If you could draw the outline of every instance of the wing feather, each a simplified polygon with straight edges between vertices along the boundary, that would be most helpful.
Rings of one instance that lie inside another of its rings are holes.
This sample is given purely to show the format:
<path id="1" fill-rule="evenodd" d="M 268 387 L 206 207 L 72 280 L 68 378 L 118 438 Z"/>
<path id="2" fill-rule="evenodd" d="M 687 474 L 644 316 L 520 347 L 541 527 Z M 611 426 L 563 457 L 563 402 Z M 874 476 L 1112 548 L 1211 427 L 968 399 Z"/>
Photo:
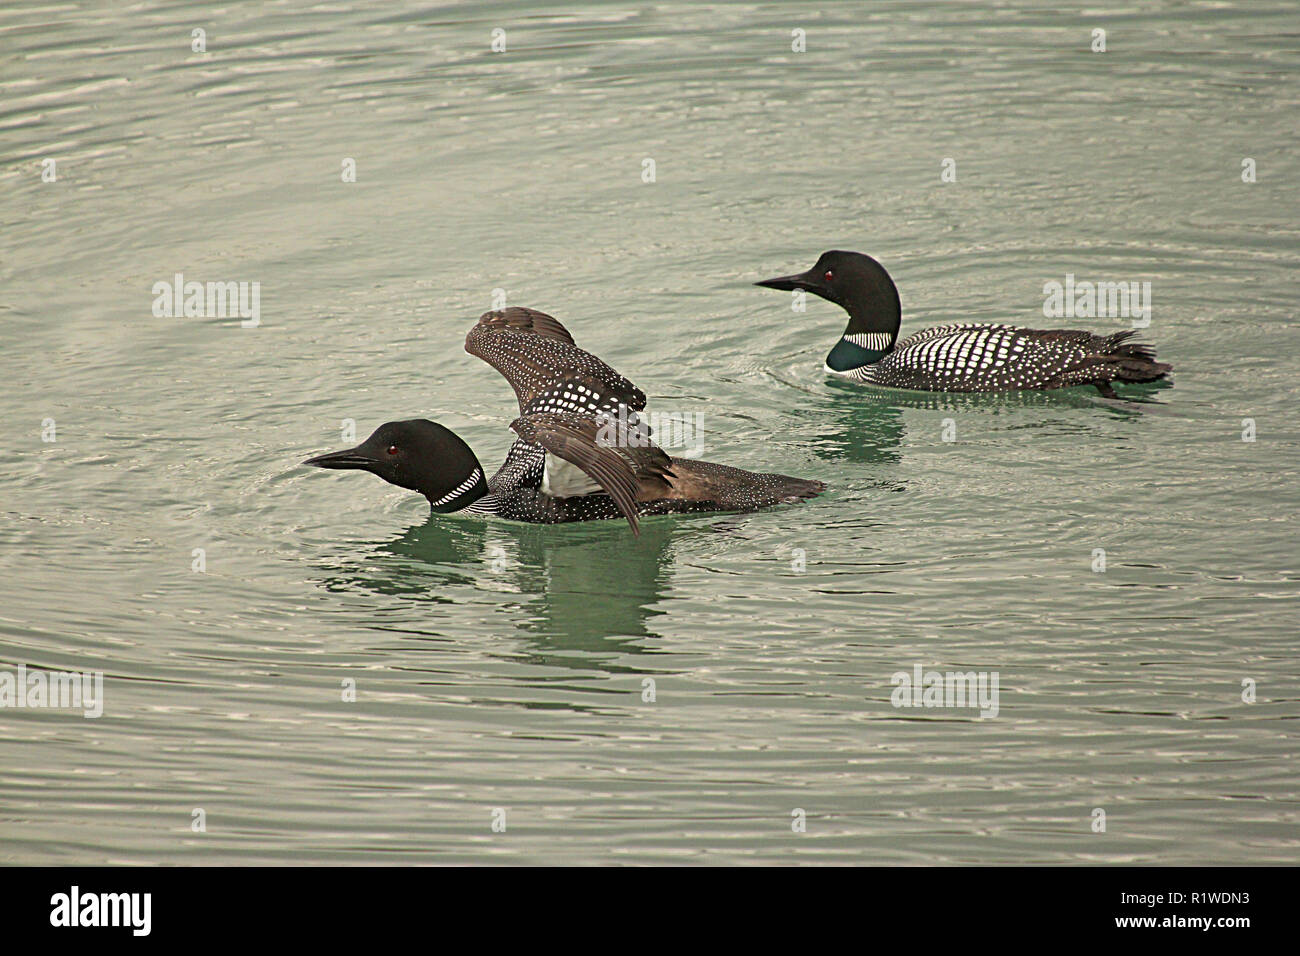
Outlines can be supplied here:
<path id="1" fill-rule="evenodd" d="M 652 445 L 634 448 L 609 443 L 601 438 L 602 422 L 593 417 L 567 412 L 537 412 L 521 416 L 511 423 L 511 428 L 526 441 L 538 444 L 548 452 L 580 468 L 607 494 L 638 536 L 637 502 L 643 481 L 665 481 L 671 474 L 669 457 L 660 449 Z"/>
<path id="2" fill-rule="evenodd" d="M 516 393 L 521 413 L 525 413 L 539 394 L 568 378 L 581 377 L 595 380 L 602 386 L 604 393 L 613 395 L 630 409 L 639 411 L 645 407 L 645 395 L 635 385 L 597 357 L 576 346 L 571 336 L 556 319 L 535 310 L 515 307 L 498 312 L 485 313 L 467 335 L 465 346 L 467 352 L 484 360 L 503 375 Z"/>
<path id="3" fill-rule="evenodd" d="M 508 309 L 483 313 L 477 324 L 493 329 L 506 329 L 522 333 L 535 335 L 540 338 L 561 341 L 574 346 L 574 340 L 569 332 L 558 320 L 546 313 L 526 307 L 512 307 Z"/>

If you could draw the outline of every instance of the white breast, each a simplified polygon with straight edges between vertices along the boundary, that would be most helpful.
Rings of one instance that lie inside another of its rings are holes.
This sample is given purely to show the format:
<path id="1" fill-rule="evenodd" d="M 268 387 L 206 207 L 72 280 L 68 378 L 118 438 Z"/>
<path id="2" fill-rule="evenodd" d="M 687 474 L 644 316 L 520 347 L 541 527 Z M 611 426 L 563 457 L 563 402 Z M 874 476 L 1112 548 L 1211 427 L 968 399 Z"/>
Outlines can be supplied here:
<path id="1" fill-rule="evenodd" d="M 555 497 L 571 497 L 601 492 L 600 486 L 578 467 L 548 453 L 545 457 L 544 471 L 541 486 L 542 493 Z"/>

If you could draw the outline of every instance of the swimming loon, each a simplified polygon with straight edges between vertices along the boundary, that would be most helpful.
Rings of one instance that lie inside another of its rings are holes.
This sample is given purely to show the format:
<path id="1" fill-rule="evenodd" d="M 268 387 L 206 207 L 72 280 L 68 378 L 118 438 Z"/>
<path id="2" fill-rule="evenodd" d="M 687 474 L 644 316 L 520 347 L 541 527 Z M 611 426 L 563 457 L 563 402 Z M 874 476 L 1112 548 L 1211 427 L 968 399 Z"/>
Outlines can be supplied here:
<path id="1" fill-rule="evenodd" d="M 466 338 L 465 350 L 496 368 L 515 390 L 521 414 L 509 426 L 519 435 L 496 474 L 488 480 L 470 447 L 445 426 L 423 419 L 384 423 L 358 447 L 308 459 L 304 464 L 325 468 L 366 470 L 391 483 L 424 494 L 434 513 L 465 511 L 533 523 L 555 523 L 624 517 L 639 535 L 638 516 L 685 512 L 746 511 L 812 497 L 824 490 L 824 483 L 774 474 L 758 474 L 719 464 L 671 457 L 652 443 L 650 429 L 637 415 L 647 404 L 644 393 L 603 361 L 578 347 L 559 320 L 536 310 L 515 307 L 483 314 Z"/>
<path id="2" fill-rule="evenodd" d="M 1079 330 L 1036 330 L 1013 326 L 966 323 L 929 328 L 896 342 L 902 317 L 898 291 L 884 267 L 866 254 L 828 250 L 806 273 L 759 281 L 756 285 L 782 290 L 802 289 L 842 306 L 850 314 L 846 331 L 824 361 L 827 373 L 872 385 L 932 391 L 986 392 L 1093 385 L 1107 398 L 1117 398 L 1111 382 L 1150 382 L 1163 379 L 1173 366 L 1156 361 L 1152 347 L 1126 341 L 1137 333 L 1131 329 L 1102 336 Z"/>

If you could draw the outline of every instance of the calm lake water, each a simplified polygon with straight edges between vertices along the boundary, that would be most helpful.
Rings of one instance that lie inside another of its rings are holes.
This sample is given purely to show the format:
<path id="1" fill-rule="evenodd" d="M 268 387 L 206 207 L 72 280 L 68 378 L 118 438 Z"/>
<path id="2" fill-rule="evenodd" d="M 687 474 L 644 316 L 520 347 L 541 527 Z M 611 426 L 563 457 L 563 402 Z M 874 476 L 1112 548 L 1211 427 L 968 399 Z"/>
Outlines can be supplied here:
<path id="1" fill-rule="evenodd" d="M 1297 476 L 1300 16 L 1296 3 L 993 4 L 572 4 L 551 15 L 521 4 L 145 4 L 6 4 L 0 14 L 0 414 L 9 434 L 0 468 L 0 671 L 103 671 L 104 716 L 54 709 L 0 709 L 0 861 L 11 863 L 1284 863 L 1300 858 Z M 621 522 L 549 528 L 430 514 L 424 500 L 365 475 L 324 473 L 298 463 L 392 418 L 429 417 L 457 430 L 493 470 L 513 438 L 514 398 L 497 372 L 462 351 L 463 337 L 495 294 L 557 315 L 578 340 L 642 386 L 656 410 L 702 415 L 706 459 L 826 480 L 831 490 L 815 502 L 751 515 L 647 519 L 638 541 Z M 900 285 L 905 331 L 960 320 L 1116 330 L 1129 319 L 1045 319 L 1043 284 L 1057 280 L 1151 282 L 1152 322 L 1143 334 L 1176 369 L 1174 388 L 972 398 L 874 393 L 825 379 L 821 361 L 843 328 L 843 313 L 814 298 L 804 314 L 754 280 L 805 269 L 830 247 L 876 255 Z M 915 668 L 997 674 L 999 713 L 892 706 L 892 675 Z M 260 284 L 260 326 L 232 318 L 155 316 L 152 288 L 174 277 Z"/>

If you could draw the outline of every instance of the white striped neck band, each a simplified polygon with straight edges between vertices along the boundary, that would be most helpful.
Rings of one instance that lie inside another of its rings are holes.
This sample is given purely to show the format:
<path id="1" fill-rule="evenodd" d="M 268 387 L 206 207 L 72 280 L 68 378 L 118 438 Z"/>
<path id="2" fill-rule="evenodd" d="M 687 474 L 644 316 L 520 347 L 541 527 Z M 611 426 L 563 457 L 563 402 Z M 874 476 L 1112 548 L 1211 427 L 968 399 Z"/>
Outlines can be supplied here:
<path id="1" fill-rule="evenodd" d="M 892 343 L 894 338 L 893 333 L 885 332 L 868 332 L 864 333 L 847 334 L 843 336 L 845 340 L 858 347 L 875 351 L 886 351 Z"/>
<path id="2" fill-rule="evenodd" d="M 468 477 L 451 491 L 437 500 L 431 500 L 431 507 L 440 507 L 449 503 L 470 490 L 482 479 L 482 471 L 476 466 Z"/>

